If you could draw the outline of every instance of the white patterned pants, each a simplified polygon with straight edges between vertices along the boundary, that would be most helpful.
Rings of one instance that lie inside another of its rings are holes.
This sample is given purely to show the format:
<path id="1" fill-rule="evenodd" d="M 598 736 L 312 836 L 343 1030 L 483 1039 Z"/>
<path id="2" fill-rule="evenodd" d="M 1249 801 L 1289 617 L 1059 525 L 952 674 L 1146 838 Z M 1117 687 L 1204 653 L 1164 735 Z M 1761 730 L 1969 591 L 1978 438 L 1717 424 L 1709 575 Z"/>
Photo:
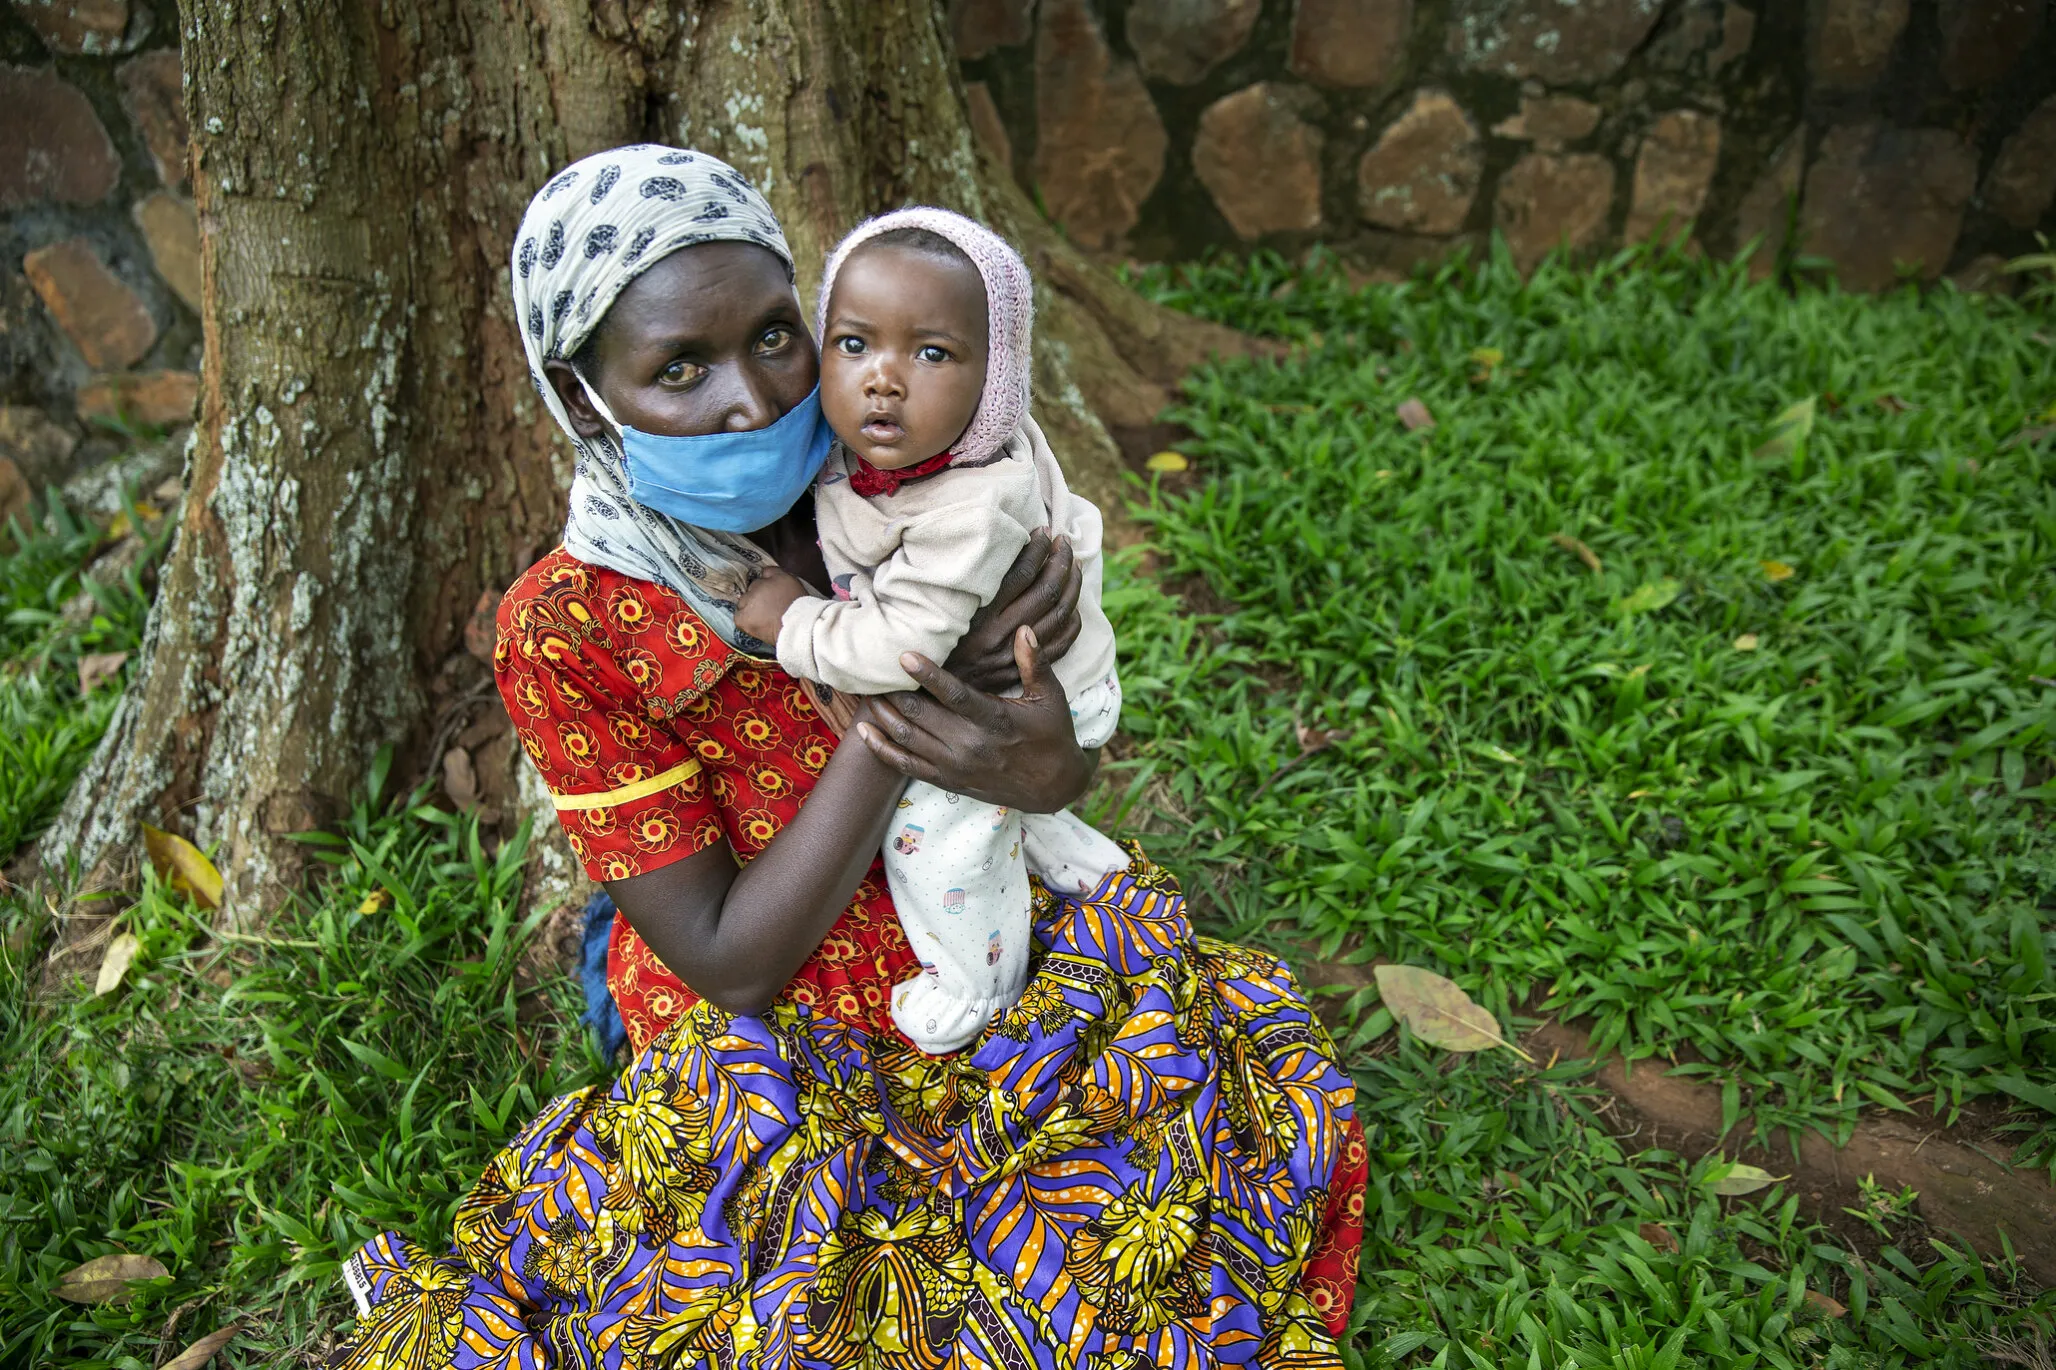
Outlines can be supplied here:
<path id="1" fill-rule="evenodd" d="M 897 1027 L 928 1054 L 948 1054 L 970 1043 L 997 1013 L 1016 1002 L 1025 985 L 1031 932 L 1027 874 L 1032 870 L 1053 893 L 1083 894 L 1129 862 L 1122 848 L 1066 810 L 1047 815 L 1025 815 L 914 781 L 905 792 L 882 856 L 896 910 L 923 971 L 895 988 L 890 1010 Z M 1121 702 L 1118 681 L 1110 675 L 1070 701 L 1080 746 L 1099 747 L 1111 736 Z"/>

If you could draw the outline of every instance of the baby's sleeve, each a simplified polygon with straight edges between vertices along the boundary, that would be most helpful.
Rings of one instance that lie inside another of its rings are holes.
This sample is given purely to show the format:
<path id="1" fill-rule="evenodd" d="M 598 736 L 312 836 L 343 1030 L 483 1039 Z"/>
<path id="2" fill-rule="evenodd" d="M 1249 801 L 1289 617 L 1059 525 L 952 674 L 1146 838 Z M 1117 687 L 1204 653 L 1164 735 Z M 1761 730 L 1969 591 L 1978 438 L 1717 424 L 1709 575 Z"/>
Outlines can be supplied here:
<path id="1" fill-rule="evenodd" d="M 786 611 L 777 642 L 778 663 L 789 673 L 848 693 L 866 695 L 918 688 L 898 663 L 902 652 L 915 651 L 941 664 L 967 629 L 973 615 L 996 594 L 1005 574 L 1028 541 L 1029 530 L 1016 516 L 997 506 L 965 502 L 938 509 L 910 521 L 894 554 L 871 572 L 869 590 L 850 600 L 799 599 Z"/>

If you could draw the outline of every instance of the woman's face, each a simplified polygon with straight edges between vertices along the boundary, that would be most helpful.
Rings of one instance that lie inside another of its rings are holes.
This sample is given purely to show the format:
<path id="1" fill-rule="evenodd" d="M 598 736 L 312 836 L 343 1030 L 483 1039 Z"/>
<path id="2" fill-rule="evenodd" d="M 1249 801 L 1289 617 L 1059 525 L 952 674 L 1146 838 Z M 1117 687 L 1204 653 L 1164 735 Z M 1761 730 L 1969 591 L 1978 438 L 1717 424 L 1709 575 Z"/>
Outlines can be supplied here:
<path id="1" fill-rule="evenodd" d="M 750 243 L 714 242 L 679 249 L 645 271 L 616 298 L 589 346 L 587 377 L 620 423 L 655 435 L 680 436 L 750 431 L 769 426 L 806 398 L 818 380 L 818 355 L 782 261 L 767 249 Z M 544 367 L 580 437 L 596 437 L 606 429 L 575 370 L 565 361 L 549 361 Z"/>

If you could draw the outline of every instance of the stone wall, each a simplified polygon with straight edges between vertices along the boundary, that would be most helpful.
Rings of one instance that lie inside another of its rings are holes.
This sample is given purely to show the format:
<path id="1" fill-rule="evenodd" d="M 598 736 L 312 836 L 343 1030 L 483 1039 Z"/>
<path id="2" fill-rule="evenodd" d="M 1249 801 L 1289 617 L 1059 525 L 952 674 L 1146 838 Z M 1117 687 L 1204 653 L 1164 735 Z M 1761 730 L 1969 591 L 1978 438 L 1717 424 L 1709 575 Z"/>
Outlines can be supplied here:
<path id="1" fill-rule="evenodd" d="M 1980 286 L 2003 285 L 1996 262 L 2034 247 L 2033 229 L 2056 230 L 2056 0 L 952 0 L 952 19 L 980 136 L 1079 243 L 1110 254 L 1181 260 L 1218 247 L 1334 245 L 1357 270 L 1379 276 L 1501 232 L 1523 266 L 1562 243 L 1597 251 L 1687 223 L 1704 249 L 1724 255 L 1762 235 L 1757 269 L 1770 271 L 1781 250 L 1831 258 L 1844 285 L 1868 290 L 1951 271 Z"/>
<path id="2" fill-rule="evenodd" d="M 193 408 L 200 350 L 198 225 L 186 191 L 187 137 L 177 45 L 177 12 L 170 0 L 11 0 L 0 10 L 0 364 L 0 525 L 34 493 L 114 454 L 139 434 L 183 426 Z"/>

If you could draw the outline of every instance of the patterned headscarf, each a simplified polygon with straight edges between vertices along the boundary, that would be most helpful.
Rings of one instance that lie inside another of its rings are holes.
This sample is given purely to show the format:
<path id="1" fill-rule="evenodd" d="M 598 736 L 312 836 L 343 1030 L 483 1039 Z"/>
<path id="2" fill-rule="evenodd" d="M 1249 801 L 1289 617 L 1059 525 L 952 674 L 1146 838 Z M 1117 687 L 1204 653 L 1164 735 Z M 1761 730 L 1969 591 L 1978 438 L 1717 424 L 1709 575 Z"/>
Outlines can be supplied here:
<path id="1" fill-rule="evenodd" d="M 911 207 L 877 216 L 858 226 L 838 244 L 825 266 L 817 310 L 816 337 L 825 340 L 827 307 L 836 276 L 856 248 L 882 234 L 901 229 L 921 229 L 937 235 L 961 250 L 977 269 L 984 284 L 988 308 L 988 356 L 985 382 L 980 404 L 960 439 L 950 448 L 957 462 L 976 465 L 1004 445 L 1015 433 L 1028 411 L 1033 313 L 1032 279 L 1021 257 L 997 234 L 960 214 L 939 208 Z"/>
<path id="2" fill-rule="evenodd" d="M 680 594 L 722 639 L 756 655 L 771 655 L 771 647 L 737 631 L 733 618 L 736 601 L 769 559 L 747 537 L 689 526 L 638 503 L 629 496 L 625 459 L 618 437 L 610 430 L 590 439 L 580 437 L 542 366 L 549 360 L 568 361 L 590 337 L 620 293 L 644 271 L 679 248 L 714 241 L 750 241 L 775 253 L 793 275 L 793 255 L 767 202 L 736 170 L 708 154 L 655 145 L 634 145 L 593 154 L 554 176 L 531 201 L 515 241 L 511 290 L 531 378 L 549 411 L 578 451 L 563 546 L 579 560 L 664 585 Z"/>

